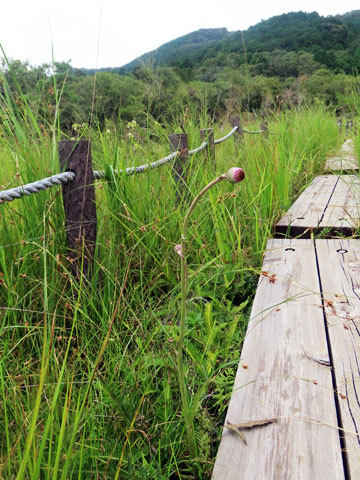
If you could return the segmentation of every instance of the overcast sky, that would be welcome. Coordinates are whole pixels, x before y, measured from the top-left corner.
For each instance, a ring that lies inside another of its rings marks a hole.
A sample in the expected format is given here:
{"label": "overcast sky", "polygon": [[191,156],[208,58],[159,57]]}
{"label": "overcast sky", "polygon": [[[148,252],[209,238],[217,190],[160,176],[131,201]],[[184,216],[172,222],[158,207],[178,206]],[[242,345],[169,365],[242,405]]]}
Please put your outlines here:
{"label": "overcast sky", "polygon": [[181,0],[102,0],[3,0],[0,4],[0,42],[7,56],[14,59],[28,60],[33,65],[51,62],[53,49],[55,61],[69,61],[75,67],[93,68],[122,66],[142,54],[152,50],[171,40],[201,28],[214,28],[225,27],[230,31],[246,29],[264,19],[292,11],[316,11],[321,15],[339,14],[360,8],[360,0],[343,0],[339,2],[331,0]]}

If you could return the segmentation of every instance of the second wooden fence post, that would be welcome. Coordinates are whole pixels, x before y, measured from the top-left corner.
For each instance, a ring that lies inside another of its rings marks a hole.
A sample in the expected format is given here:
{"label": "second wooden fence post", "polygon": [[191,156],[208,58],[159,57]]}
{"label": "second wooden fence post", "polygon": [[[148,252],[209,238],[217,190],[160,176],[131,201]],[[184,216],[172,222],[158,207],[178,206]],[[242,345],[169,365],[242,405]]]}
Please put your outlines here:
{"label": "second wooden fence post", "polygon": [[183,133],[179,134],[173,134],[169,135],[169,139],[171,144],[171,148],[172,152],[180,151],[180,155],[176,158],[173,169],[173,174],[174,178],[177,188],[177,199],[181,198],[186,187],[186,164],[188,156],[188,135]]}
{"label": "second wooden fence post", "polygon": [[342,134],[342,120],[341,117],[337,124],[338,126],[338,133],[341,134]]}
{"label": "second wooden fence post", "polygon": [[264,121],[266,122],[261,123],[260,126],[260,130],[263,130],[263,132],[262,132],[264,137],[267,138],[268,138],[268,122]]}
{"label": "second wooden fence post", "polygon": [[234,136],[235,144],[235,150],[236,154],[238,154],[239,146],[239,144],[241,144],[243,140],[243,132],[241,123],[239,115],[235,117],[231,118],[231,124],[234,129],[235,126],[239,127],[238,128]]}
{"label": "second wooden fence post", "polygon": [[213,164],[215,168],[215,151],[214,136],[214,132],[213,128],[208,128],[206,129],[201,129],[200,131],[200,135],[201,141],[207,141],[207,156],[209,160],[213,163]]}

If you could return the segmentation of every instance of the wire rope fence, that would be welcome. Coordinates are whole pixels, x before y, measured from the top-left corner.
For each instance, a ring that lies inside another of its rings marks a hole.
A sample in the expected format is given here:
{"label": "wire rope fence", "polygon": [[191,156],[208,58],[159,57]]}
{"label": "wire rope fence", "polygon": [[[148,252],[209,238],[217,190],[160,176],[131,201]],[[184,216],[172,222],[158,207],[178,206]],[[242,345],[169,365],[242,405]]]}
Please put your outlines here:
{"label": "wire rope fence", "polygon": [[[95,250],[97,225],[94,180],[99,179],[105,179],[109,176],[106,171],[93,170],[90,149],[90,142],[83,140],[59,142],[59,159],[62,172],[21,186],[0,191],[0,204],[13,201],[61,185],[62,189],[68,248],[75,260],[81,258],[81,272],[87,276],[91,275],[91,258]],[[112,170],[113,175],[137,175],[163,166],[173,161],[172,170],[178,193],[186,183],[185,168],[187,158],[207,149],[207,156],[215,163],[215,146],[224,142],[236,134],[235,146],[237,151],[244,134],[263,134],[267,136],[268,132],[267,123],[261,124],[260,129],[255,131],[246,130],[242,128],[239,117],[234,117],[231,121],[233,127],[230,132],[221,138],[215,140],[213,128],[208,128],[200,131],[200,136],[203,141],[198,147],[188,151],[188,137],[186,133],[169,135],[172,153],[156,161],[134,167],[129,167],[123,170]],[[83,254],[79,255],[79,248],[82,249]],[[80,274],[78,268],[76,273]]]}
{"label": "wire rope fence", "polygon": [[[75,173],[70,171],[66,171],[61,173],[29,183],[25,185],[6,190],[0,191],[0,203],[10,202],[16,199],[31,195],[55,186],[66,184],[75,178]],[[112,170],[115,175],[121,174],[132,175],[140,174],[149,170],[155,169],[167,164],[181,155],[182,151],[178,150],[165,157],[154,162],[135,167],[129,167],[124,170]],[[256,131],[251,131],[244,129],[236,125],[228,134],[221,138],[213,141],[213,145],[221,144],[241,129],[241,132],[249,134],[259,134],[267,132],[267,127]],[[212,143],[205,139],[201,145],[187,152],[188,157],[204,150]],[[94,179],[102,179],[106,178],[106,171],[93,170]]]}

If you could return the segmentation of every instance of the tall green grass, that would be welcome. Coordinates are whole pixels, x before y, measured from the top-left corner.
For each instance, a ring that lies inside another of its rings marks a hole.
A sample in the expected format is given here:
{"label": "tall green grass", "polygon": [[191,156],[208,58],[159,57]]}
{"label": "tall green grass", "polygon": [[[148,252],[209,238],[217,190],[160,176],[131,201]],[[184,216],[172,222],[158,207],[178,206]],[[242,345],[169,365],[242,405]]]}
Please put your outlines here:
{"label": "tall green grass", "polygon": [[[129,137],[119,125],[109,124],[104,131],[84,129],[83,134],[91,140],[94,168],[107,171],[109,179],[96,183],[98,222],[98,244],[91,287],[71,277],[65,245],[64,221],[60,189],[53,189],[0,206],[0,431],[0,477],[23,479],[82,479],[99,478],[148,479],[193,478],[194,463],[200,478],[209,478],[212,468],[231,391],[247,320],[267,239],[272,235],[274,223],[316,173],[320,173],[326,153],[337,150],[341,143],[333,115],[319,107],[276,114],[269,121],[269,137],[247,135],[236,150],[233,138],[216,147],[216,164],[212,164],[201,154],[190,157],[187,166],[187,190],[182,201],[178,202],[170,165],[135,176],[112,176],[111,171],[156,160],[170,153],[166,135],[180,130],[177,124],[162,126],[149,118],[147,130],[132,124]],[[0,105],[0,184],[10,188],[58,172],[56,141],[59,137],[56,124],[43,129],[26,104],[14,105],[9,91]],[[198,458],[189,458],[178,383],[175,344],[179,329],[180,265],[173,246],[178,242],[187,201],[217,175],[226,171],[231,166],[242,166],[247,177],[238,187],[222,184],[211,190],[194,213],[188,231],[189,295],[184,343],[184,370],[189,391],[191,415],[194,421]],[[210,127],[207,117],[195,118],[190,114],[186,126],[191,149],[200,144],[199,128]],[[217,124],[214,137],[219,138],[230,130],[230,126]],[[257,123],[250,121],[246,128],[257,128]]]}

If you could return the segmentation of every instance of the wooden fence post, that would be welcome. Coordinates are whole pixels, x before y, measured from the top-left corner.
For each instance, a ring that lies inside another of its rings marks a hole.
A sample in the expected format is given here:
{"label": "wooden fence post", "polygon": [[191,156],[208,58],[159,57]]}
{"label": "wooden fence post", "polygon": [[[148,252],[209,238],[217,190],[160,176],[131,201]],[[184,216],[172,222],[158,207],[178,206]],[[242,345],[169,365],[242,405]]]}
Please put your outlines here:
{"label": "wooden fence post", "polygon": [[61,171],[70,171],[74,172],[76,176],[71,182],[62,185],[63,202],[64,206],[67,237],[67,243],[69,251],[69,256],[73,272],[78,278],[83,274],[89,281],[91,277],[93,258],[96,244],[97,224],[94,181],[90,148],[90,142],[83,140],[78,141],[60,141],[58,145]]}
{"label": "wooden fence post", "polygon": [[340,118],[337,124],[339,129],[338,132],[340,135],[342,132],[342,118]]}
{"label": "wooden fence post", "polygon": [[214,136],[214,132],[213,128],[208,128],[206,129],[201,129],[200,131],[200,135],[201,141],[207,141],[207,157],[214,165],[215,167],[215,151]]}
{"label": "wooden fence post", "polygon": [[230,119],[232,127],[238,126],[238,128],[234,135],[235,145],[235,149],[237,155],[238,153],[239,144],[241,144],[243,140],[243,132],[240,118],[241,117],[237,116]]}
{"label": "wooden fence post", "polygon": [[262,132],[264,137],[267,138],[268,138],[268,122],[264,121],[266,122],[261,123],[260,126],[260,130],[263,130],[263,132]]}
{"label": "wooden fence post", "polygon": [[186,186],[186,164],[188,156],[188,135],[184,133],[179,134],[170,134],[169,137],[172,152],[181,151],[180,155],[176,159],[173,168],[173,174],[175,182],[177,185],[177,191],[176,195],[178,199],[182,196],[182,192]]}
{"label": "wooden fence post", "polygon": [[357,136],[357,129],[355,125],[354,124],[353,120],[351,118],[349,126],[353,132],[354,135]]}

